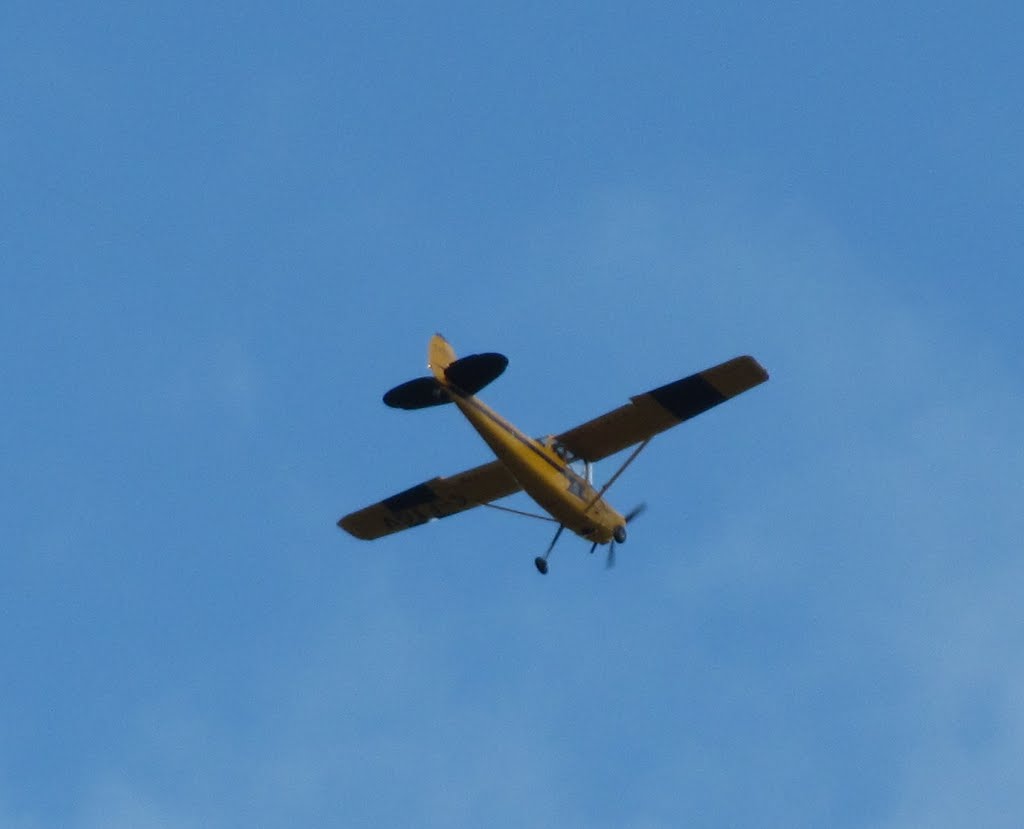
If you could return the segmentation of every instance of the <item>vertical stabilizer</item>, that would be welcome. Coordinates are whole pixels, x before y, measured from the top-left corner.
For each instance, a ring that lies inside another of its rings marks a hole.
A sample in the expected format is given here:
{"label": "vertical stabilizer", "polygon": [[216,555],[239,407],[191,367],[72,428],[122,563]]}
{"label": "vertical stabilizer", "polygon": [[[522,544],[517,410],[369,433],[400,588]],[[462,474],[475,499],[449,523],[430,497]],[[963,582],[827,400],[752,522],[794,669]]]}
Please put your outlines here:
{"label": "vertical stabilizer", "polygon": [[431,337],[428,348],[428,367],[439,382],[445,385],[446,381],[445,370],[456,361],[456,355],[453,349],[446,339],[441,334],[437,333]]}

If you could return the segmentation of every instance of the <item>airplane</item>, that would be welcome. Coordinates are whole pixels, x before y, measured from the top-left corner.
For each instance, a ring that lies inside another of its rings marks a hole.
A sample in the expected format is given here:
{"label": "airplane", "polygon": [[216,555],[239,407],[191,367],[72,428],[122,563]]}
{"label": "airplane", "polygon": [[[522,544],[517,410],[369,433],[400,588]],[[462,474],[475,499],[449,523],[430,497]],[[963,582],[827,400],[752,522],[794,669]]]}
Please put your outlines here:
{"label": "airplane", "polygon": [[[568,431],[535,439],[526,435],[474,396],[503,372],[509,361],[503,354],[488,352],[457,358],[452,346],[438,333],[429,340],[427,365],[431,374],[396,386],[383,395],[383,402],[391,408],[414,410],[454,403],[496,455],[498,459],[448,477],[436,477],[341,518],[336,524],[358,539],[371,540],[481,506],[558,523],[557,530],[545,553],[533,561],[540,574],[548,573],[548,559],[565,528],[591,543],[591,554],[600,545],[609,545],[606,566],[615,564],[615,546],[626,541],[626,526],[646,508],[643,504],[622,515],[604,499],[605,493],[648,444],[654,436],[768,380],[768,373],[752,356],[741,356],[636,396],[630,402]],[[593,464],[634,445],[635,449],[599,490],[593,486]],[[539,515],[492,503],[522,490],[548,514]]]}

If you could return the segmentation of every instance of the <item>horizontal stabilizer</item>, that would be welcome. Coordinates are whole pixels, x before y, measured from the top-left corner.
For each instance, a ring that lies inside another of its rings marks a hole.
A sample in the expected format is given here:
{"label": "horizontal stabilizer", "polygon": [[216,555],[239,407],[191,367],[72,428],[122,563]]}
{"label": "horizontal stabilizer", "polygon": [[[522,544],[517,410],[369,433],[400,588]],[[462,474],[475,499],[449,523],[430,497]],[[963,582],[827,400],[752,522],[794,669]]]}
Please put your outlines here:
{"label": "horizontal stabilizer", "polygon": [[466,394],[474,395],[503,373],[508,363],[507,357],[498,353],[483,353],[470,355],[454,361],[445,369],[445,376],[448,382]]}
{"label": "horizontal stabilizer", "polygon": [[440,405],[451,402],[451,398],[438,381],[431,377],[420,377],[397,386],[388,391],[383,397],[383,402],[393,408],[412,410]]}

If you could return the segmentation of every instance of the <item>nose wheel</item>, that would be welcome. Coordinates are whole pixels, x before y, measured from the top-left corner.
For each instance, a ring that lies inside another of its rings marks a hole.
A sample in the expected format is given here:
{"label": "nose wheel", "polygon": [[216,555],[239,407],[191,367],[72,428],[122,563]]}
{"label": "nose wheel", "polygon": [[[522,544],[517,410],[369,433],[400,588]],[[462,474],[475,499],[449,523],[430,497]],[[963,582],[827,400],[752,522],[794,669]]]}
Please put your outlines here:
{"label": "nose wheel", "polygon": [[534,561],[536,567],[539,572],[543,575],[547,574],[548,570],[548,565],[547,561],[545,557],[536,557]]}

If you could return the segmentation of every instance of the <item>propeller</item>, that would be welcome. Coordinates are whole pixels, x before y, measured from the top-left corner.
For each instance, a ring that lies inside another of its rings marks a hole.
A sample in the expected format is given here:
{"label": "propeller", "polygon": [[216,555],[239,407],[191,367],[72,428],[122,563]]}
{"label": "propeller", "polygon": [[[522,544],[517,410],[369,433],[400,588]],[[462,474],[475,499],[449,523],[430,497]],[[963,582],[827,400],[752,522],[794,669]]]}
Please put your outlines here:
{"label": "propeller", "polygon": [[[606,570],[615,566],[615,553],[616,543],[623,543],[626,539],[625,526],[618,528],[609,545],[609,549],[606,561]],[[646,510],[646,503],[640,503],[624,516],[625,523],[628,524]]]}
{"label": "propeller", "polygon": [[624,517],[627,524],[644,512],[647,508],[646,503],[641,503],[635,507],[628,513]]}

